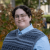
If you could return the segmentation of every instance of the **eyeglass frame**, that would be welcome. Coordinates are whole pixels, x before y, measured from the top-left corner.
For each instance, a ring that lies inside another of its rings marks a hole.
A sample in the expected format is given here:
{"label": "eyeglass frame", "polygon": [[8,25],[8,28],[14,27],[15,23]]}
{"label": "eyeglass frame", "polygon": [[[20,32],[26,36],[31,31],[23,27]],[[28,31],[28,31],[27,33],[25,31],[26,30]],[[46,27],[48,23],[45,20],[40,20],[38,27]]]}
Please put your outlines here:
{"label": "eyeglass frame", "polygon": [[[20,18],[18,17],[24,18],[29,15],[25,14],[19,14],[21,15],[16,14],[15,17],[16,18]],[[17,17],[17,15],[18,15],[18,16]]]}

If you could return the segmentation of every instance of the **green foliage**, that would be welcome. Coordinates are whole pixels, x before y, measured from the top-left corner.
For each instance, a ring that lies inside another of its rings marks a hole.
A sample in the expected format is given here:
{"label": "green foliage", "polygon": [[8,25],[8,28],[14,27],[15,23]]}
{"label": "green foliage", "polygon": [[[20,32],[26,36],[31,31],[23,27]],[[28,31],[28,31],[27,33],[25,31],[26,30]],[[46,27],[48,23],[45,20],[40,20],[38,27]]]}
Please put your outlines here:
{"label": "green foliage", "polygon": [[37,11],[34,10],[36,9],[30,8],[32,13],[32,21],[31,21],[33,25],[33,27],[38,29],[42,31],[42,28],[44,24],[43,23],[43,19],[42,14],[43,16],[42,12],[44,12],[40,9]]}
{"label": "green foliage", "polygon": [[[0,40],[3,40],[9,32],[15,29],[17,29],[16,24],[15,26],[14,20],[11,13],[13,8],[12,8],[10,4],[7,4],[5,8],[2,3],[1,5],[0,3],[1,8],[0,9],[2,12],[0,14]],[[11,11],[10,12],[10,10],[11,10]]]}
{"label": "green foliage", "polygon": [[49,23],[50,23],[50,17],[46,17],[46,22]]}
{"label": "green foliage", "polygon": [[[39,1],[37,0],[30,0],[30,3],[29,0],[15,0],[16,5],[21,5],[22,4],[28,6],[28,7],[37,8],[37,7],[39,3]],[[28,4],[28,2],[29,2],[29,3]]]}
{"label": "green foliage", "polygon": [[50,17],[50,15],[42,15],[42,17]]}
{"label": "green foliage", "polygon": [[10,0],[1,0],[4,2],[10,4]]}
{"label": "green foliage", "polygon": [[15,5],[23,4],[23,0],[15,0]]}
{"label": "green foliage", "polygon": [[50,34],[50,28],[48,29],[44,29],[43,31],[46,35]]}
{"label": "green foliage", "polygon": [[[32,8],[35,8],[36,9],[39,4],[39,0],[15,0],[15,5],[21,5],[22,4]],[[48,4],[49,3],[45,3],[44,5]],[[41,1],[40,4],[42,5]],[[30,2],[29,3],[29,1],[30,1]]]}
{"label": "green foliage", "polygon": [[42,16],[46,18],[46,22],[49,23],[50,23],[50,15],[44,15]]}
{"label": "green foliage", "polygon": [[0,31],[1,31],[5,28],[2,27],[0,27]]}

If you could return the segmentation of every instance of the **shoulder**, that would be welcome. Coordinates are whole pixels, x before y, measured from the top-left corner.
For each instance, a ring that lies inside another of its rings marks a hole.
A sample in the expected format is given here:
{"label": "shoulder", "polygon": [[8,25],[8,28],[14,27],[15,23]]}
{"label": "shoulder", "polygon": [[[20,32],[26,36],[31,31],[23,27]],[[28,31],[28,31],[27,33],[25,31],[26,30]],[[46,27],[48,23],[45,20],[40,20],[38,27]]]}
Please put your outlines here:
{"label": "shoulder", "polygon": [[49,50],[50,45],[49,47],[49,41],[47,36],[43,36],[43,37],[39,39],[36,43],[34,47],[34,49],[41,50]]}
{"label": "shoulder", "polygon": [[31,31],[31,32],[35,34],[40,34],[38,35],[42,34],[40,35],[45,35],[43,32],[35,28]]}
{"label": "shoulder", "polygon": [[16,31],[19,29],[15,29],[17,30],[12,30],[12,31],[8,33],[6,37],[7,37],[11,36],[9,37],[14,36],[16,35]]}
{"label": "shoulder", "polygon": [[43,32],[41,31],[36,28],[34,28],[33,31],[38,32]]}

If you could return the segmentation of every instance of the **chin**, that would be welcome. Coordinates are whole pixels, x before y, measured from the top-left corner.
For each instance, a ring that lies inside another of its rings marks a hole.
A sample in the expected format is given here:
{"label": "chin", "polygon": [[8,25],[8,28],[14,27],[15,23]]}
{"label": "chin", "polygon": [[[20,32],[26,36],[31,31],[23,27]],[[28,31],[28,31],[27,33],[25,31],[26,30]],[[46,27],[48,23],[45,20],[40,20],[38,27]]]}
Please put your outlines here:
{"label": "chin", "polygon": [[24,25],[18,25],[18,27],[22,28],[26,26]]}
{"label": "chin", "polygon": [[23,23],[19,24],[19,26],[25,26],[25,24],[21,24]]}
{"label": "chin", "polygon": [[24,27],[24,25],[19,25],[19,27]]}

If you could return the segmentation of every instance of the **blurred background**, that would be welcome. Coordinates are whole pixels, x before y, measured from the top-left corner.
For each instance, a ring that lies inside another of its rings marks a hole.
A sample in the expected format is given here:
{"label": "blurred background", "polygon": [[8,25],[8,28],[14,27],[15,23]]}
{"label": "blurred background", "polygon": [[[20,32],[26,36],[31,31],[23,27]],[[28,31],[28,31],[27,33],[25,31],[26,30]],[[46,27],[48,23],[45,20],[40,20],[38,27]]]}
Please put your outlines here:
{"label": "blurred background", "polygon": [[13,9],[19,5],[24,5],[28,6],[31,10],[32,14],[32,21],[31,21],[33,25],[33,27],[38,29],[43,32],[48,36],[49,41],[50,43],[50,0],[0,0],[0,50],[1,50],[3,42],[7,34],[11,31],[18,28],[17,27],[15,24],[14,20],[12,16],[12,13],[11,13]]}

